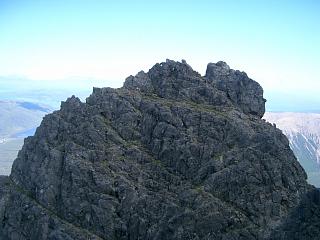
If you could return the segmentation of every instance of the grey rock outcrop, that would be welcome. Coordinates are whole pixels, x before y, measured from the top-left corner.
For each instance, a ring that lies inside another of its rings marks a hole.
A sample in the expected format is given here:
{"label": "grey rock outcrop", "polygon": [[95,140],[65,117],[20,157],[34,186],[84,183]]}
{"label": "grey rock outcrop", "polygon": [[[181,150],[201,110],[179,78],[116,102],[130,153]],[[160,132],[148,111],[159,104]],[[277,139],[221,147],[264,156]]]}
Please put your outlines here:
{"label": "grey rock outcrop", "polygon": [[216,63],[209,63],[207,67],[206,74],[206,78],[212,82],[218,89],[224,91],[232,102],[237,105],[246,113],[255,114],[261,117],[264,115],[265,109],[265,101],[266,101],[263,97],[263,90],[261,86],[256,82],[249,78],[246,73],[231,69],[225,62],[220,61]]}
{"label": "grey rock outcrop", "polygon": [[[151,68],[148,73],[141,72],[127,78],[122,89],[95,88],[84,104],[74,96],[61,104],[60,110],[46,116],[37,130],[35,136],[27,138],[23,147],[14,163],[10,177],[0,178],[0,239],[188,239],[278,239],[289,239],[293,236],[308,237],[304,239],[316,239],[318,231],[316,225],[304,224],[308,220],[295,213],[301,208],[314,220],[318,220],[319,205],[318,190],[306,183],[306,174],[290,150],[288,140],[277,128],[261,119],[264,111],[264,101],[261,87],[243,73],[231,70],[224,64],[209,65],[205,78],[195,71],[187,64],[168,60]],[[292,229],[287,226],[293,222],[301,227]],[[223,88],[223,81],[227,82]]]}

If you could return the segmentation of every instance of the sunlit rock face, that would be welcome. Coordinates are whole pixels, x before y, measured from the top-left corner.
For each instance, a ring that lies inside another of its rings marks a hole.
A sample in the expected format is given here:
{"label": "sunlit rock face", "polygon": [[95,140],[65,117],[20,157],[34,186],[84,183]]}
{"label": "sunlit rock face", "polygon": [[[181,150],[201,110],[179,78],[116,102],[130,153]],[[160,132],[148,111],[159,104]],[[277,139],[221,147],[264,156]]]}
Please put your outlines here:
{"label": "sunlit rock face", "polygon": [[[61,104],[61,109],[45,117],[33,137],[27,138],[14,164],[9,178],[1,178],[0,200],[0,235],[2,239],[293,239],[292,236],[318,238],[318,230],[304,222],[309,221],[316,223],[319,200],[319,192],[306,182],[306,174],[292,153],[287,139],[278,128],[261,119],[264,112],[264,101],[261,87],[243,73],[229,69],[225,63],[209,64],[206,76],[201,76],[186,63],[168,60],[154,66],[146,73],[142,72],[127,78],[122,89],[95,88],[84,104],[74,96]],[[287,229],[293,221],[296,227]]]}

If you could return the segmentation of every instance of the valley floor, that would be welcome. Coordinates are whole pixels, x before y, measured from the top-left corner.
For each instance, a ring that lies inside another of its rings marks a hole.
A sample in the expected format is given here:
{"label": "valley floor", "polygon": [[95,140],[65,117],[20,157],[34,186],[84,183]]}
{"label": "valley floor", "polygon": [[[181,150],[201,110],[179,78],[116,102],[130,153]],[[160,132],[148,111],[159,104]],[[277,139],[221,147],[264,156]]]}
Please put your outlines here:
{"label": "valley floor", "polygon": [[7,140],[0,143],[0,175],[9,175],[10,173],[12,164],[23,144],[23,139],[21,138],[17,139],[7,139]]}

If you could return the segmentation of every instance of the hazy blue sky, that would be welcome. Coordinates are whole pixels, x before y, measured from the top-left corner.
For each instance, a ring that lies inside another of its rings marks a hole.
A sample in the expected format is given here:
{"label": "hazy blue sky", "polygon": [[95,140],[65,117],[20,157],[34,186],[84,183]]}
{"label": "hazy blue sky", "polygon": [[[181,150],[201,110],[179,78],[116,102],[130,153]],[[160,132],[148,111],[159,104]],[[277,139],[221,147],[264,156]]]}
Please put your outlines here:
{"label": "hazy blue sky", "polygon": [[[316,104],[320,103],[320,44],[320,1],[314,0],[287,1],[281,0],[214,1],[196,0],[127,1],[71,0],[34,1],[28,0],[0,0],[0,76],[24,76],[30,79],[38,80],[37,84],[81,87],[85,88],[92,85],[107,86],[121,86],[123,81],[128,75],[137,73],[140,69],[147,70],[155,63],[163,61],[167,58],[178,60],[185,59],[196,70],[204,74],[207,62],[226,61],[232,68],[246,71],[250,77],[257,81],[264,87],[267,96],[272,96],[273,92],[288,93],[294,96],[305,96]],[[20,79],[13,84],[18,87],[23,85]],[[0,80],[1,89],[8,83]]]}

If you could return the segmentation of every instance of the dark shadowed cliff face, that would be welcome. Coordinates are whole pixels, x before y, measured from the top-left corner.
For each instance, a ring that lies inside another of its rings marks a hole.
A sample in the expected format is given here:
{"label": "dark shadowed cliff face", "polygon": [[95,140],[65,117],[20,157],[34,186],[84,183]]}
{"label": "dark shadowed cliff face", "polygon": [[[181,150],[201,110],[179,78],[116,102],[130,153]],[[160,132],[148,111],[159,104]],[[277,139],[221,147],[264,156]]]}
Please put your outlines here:
{"label": "dark shadowed cliff face", "polygon": [[34,137],[27,138],[23,147],[15,161],[9,178],[1,178],[0,197],[0,239],[182,239],[315,239],[319,231],[316,225],[319,209],[319,192],[306,183],[306,174],[295,158],[284,135],[275,127],[261,119],[264,113],[263,89],[244,73],[232,70],[224,63],[209,64],[205,78],[201,76],[183,61],[182,63],[168,60],[151,68],[148,73],[140,72],[135,76],[128,77],[121,89],[95,88],[84,104],[73,96],[61,104],[61,110],[46,116]]}

